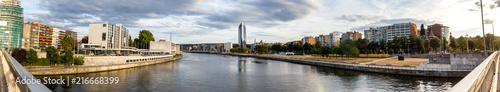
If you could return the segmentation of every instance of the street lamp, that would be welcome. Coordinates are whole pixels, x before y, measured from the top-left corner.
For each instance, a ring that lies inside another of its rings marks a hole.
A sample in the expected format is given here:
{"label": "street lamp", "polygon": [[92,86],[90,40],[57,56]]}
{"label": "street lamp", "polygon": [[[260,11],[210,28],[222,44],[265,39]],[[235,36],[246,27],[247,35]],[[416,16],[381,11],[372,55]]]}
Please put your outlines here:
{"label": "street lamp", "polygon": [[469,42],[469,37],[467,33],[466,32],[466,37],[467,41],[466,39],[467,45],[467,53],[469,53],[469,45],[468,40]]}
{"label": "street lamp", "polygon": [[483,53],[484,51],[485,56],[487,56],[486,47],[485,41],[486,43],[485,37],[484,26],[484,22],[483,11],[482,0],[480,0],[481,12],[482,24],[483,38],[483,44],[484,48]]}

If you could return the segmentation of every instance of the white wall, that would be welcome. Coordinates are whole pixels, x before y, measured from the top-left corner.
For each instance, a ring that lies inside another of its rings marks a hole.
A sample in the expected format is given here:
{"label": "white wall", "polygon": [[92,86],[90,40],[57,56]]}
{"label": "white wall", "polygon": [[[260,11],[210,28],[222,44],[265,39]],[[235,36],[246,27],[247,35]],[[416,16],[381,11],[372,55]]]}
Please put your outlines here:
{"label": "white wall", "polygon": [[[89,44],[99,44],[106,48],[107,48],[107,41],[105,41],[110,39],[107,36],[106,39],[107,40],[102,40],[102,33],[106,33],[106,36],[108,35],[108,28],[109,24],[107,23],[100,23],[96,24],[89,24]],[[106,24],[106,27],[103,27],[103,24]]]}

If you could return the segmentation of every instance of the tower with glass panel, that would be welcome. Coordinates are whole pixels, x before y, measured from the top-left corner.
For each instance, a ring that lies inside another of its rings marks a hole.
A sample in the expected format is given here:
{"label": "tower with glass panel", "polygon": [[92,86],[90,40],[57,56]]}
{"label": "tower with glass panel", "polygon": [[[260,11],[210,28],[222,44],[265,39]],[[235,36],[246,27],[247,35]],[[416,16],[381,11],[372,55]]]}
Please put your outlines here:
{"label": "tower with glass panel", "polygon": [[1,6],[0,13],[0,48],[4,49],[8,49],[21,48],[22,44],[23,26],[24,24],[23,19],[23,9],[20,5],[20,1],[14,0],[2,0],[2,2],[0,2],[0,8]]}
{"label": "tower with glass panel", "polygon": [[240,49],[244,48],[245,46],[246,48],[246,28],[244,24],[242,22],[239,26],[238,37],[238,44]]}

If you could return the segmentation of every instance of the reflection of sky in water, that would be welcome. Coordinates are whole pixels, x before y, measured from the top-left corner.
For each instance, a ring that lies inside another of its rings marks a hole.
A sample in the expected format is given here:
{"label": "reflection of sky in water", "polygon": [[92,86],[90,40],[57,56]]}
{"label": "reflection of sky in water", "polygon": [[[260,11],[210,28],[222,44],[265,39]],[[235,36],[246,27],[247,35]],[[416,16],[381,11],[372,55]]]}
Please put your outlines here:
{"label": "reflection of sky in water", "polygon": [[73,75],[69,77],[120,77],[120,83],[111,85],[73,85],[69,86],[61,85],[48,85],[50,89],[54,89],[57,91],[112,91],[116,92],[131,91],[158,91],[162,92],[171,91],[182,91],[187,92],[198,91],[221,92],[219,91],[240,92],[244,91],[259,92],[274,92],[278,91],[285,92],[342,92],[391,91],[442,91],[448,89],[460,80],[460,78],[441,78],[425,77],[403,76],[363,72],[339,69],[304,65],[271,60],[243,57],[239,57],[223,55],[184,53],[184,58],[178,61],[170,62],[147,66],[113,71]]}

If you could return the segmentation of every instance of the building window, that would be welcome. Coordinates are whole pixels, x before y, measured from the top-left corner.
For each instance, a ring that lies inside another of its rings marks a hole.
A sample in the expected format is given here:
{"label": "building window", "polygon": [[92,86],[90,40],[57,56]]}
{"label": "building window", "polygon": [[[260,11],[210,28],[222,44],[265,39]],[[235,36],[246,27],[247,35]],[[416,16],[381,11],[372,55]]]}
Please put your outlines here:
{"label": "building window", "polygon": [[106,39],[106,33],[102,33],[102,40],[105,41]]}
{"label": "building window", "polygon": [[106,27],[106,24],[103,24],[103,27]]}

